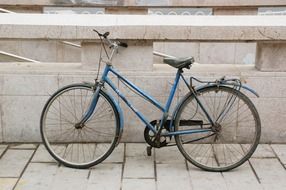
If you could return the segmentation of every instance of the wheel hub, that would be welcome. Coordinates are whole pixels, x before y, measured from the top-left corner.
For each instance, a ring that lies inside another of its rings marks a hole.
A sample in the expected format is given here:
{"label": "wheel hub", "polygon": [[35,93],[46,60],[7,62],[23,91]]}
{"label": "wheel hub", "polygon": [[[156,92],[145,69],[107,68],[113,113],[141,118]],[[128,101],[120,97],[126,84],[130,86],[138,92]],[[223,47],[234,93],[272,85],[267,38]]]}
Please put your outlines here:
{"label": "wheel hub", "polygon": [[217,133],[221,132],[222,128],[222,127],[219,123],[215,123],[211,128],[213,132]]}
{"label": "wheel hub", "polygon": [[74,127],[77,129],[82,129],[85,125],[81,123],[76,123]]}

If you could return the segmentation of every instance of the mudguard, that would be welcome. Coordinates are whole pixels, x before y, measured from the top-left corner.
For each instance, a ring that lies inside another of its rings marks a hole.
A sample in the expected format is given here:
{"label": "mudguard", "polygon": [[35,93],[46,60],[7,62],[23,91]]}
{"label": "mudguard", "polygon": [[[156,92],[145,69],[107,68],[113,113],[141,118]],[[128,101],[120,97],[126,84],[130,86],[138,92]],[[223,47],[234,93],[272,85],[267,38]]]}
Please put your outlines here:
{"label": "mudguard", "polygon": [[[204,89],[202,88],[207,88],[215,86],[223,86],[228,87],[233,86],[242,88],[250,92],[256,96],[257,97],[259,97],[258,93],[255,90],[248,86],[243,84],[240,85],[236,84],[226,84],[228,83],[222,84],[224,83],[217,84],[211,83],[213,84],[208,84],[200,86],[194,89],[197,91]],[[186,98],[190,96],[192,92],[190,92],[186,94],[185,97],[180,100],[180,101],[176,106],[172,115],[172,119],[169,126],[170,130],[170,131],[174,131],[174,127],[173,124],[176,117],[177,112],[179,108]]]}

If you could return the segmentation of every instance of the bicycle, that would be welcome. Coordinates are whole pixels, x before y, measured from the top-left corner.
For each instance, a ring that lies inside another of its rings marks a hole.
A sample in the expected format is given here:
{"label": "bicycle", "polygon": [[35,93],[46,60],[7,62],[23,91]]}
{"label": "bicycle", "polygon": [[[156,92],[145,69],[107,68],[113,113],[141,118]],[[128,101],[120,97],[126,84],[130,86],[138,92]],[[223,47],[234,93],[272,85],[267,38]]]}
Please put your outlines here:
{"label": "bicycle", "polygon": [[[213,81],[202,81],[192,76],[189,83],[183,75],[183,69],[190,69],[195,60],[191,57],[185,58],[177,58],[159,53],[155,54],[165,57],[164,63],[176,68],[177,72],[166,105],[162,106],[159,102],[118,73],[112,65],[113,57],[120,47],[129,47],[126,43],[108,39],[109,32],[102,34],[94,30],[98,34],[101,44],[99,67],[94,84],[87,82],[65,86],[57,91],[49,98],[42,111],[40,125],[41,136],[45,146],[54,159],[68,167],[85,169],[100,163],[108,157],[119,143],[123,130],[123,117],[121,109],[114,97],[109,94],[105,87],[107,85],[116,93],[146,126],[144,132],[144,138],[148,145],[147,150],[148,155],[151,155],[151,149],[176,145],[187,161],[204,170],[211,171],[227,171],[239,166],[249,159],[255,150],[259,142],[261,131],[261,122],[257,111],[254,105],[241,89],[245,89],[258,96],[256,92],[249,87],[242,84],[239,79],[229,79],[223,78]],[[117,88],[108,76],[109,72],[113,74],[125,85],[137,94],[161,110],[163,116],[159,119],[149,122],[130,102]],[[180,101],[171,116],[168,112],[178,86],[180,78],[187,87],[189,91]],[[102,76],[98,79],[101,62],[106,63]],[[193,80],[204,84],[198,87],[193,87]],[[104,51],[107,61],[102,57]],[[111,49],[109,54],[106,45]]]}

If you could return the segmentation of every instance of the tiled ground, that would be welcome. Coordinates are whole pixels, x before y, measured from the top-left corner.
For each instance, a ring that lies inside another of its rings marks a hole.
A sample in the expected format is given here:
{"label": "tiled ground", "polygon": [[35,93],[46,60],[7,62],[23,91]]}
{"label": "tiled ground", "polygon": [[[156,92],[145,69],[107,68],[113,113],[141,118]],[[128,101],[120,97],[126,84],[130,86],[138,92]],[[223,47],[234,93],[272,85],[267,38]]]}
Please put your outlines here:
{"label": "tiled ground", "polygon": [[51,158],[42,145],[34,144],[6,145],[4,144],[0,145],[0,190],[74,190],[72,189],[81,190],[141,190],[182,189],[187,190],[196,189],[201,190],[205,189],[220,190],[233,189],[237,190],[246,189],[282,190],[286,188],[286,145],[278,144],[261,144],[248,162],[236,169],[229,172],[219,173],[206,172],[201,170],[186,162],[184,158],[180,154],[176,147],[172,147],[157,149],[153,153],[151,157],[146,156],[146,144],[130,143],[119,145],[108,159],[101,164],[86,170],[79,170],[67,168],[59,165]]}

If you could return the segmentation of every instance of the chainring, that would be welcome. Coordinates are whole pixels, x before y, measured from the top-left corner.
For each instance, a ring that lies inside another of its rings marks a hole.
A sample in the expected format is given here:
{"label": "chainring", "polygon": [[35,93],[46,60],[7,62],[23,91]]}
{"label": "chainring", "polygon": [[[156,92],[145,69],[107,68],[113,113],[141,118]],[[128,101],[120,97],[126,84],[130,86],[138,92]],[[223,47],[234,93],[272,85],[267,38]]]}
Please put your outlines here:
{"label": "chainring", "polygon": [[[152,147],[159,148],[167,145],[170,140],[171,142],[171,137],[165,137],[161,136],[159,139],[155,139],[155,135],[146,125],[144,132],[144,138],[147,143]],[[156,130],[158,130],[159,126],[160,120],[154,120],[149,123],[153,126],[155,126]],[[169,127],[168,122],[166,122],[163,130],[165,130],[169,131]],[[169,138],[169,140],[167,143],[167,138]]]}

